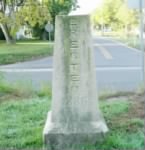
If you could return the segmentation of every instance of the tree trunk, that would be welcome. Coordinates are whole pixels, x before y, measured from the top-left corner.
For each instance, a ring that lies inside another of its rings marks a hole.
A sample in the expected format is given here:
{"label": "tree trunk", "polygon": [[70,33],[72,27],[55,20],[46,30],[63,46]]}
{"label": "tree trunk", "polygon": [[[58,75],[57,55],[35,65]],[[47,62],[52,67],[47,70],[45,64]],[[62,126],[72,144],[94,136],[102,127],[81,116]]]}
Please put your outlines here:
{"label": "tree trunk", "polygon": [[0,23],[0,28],[1,28],[6,40],[7,45],[8,44],[10,44],[14,43],[14,41],[9,32],[9,30],[6,24],[4,24]]}

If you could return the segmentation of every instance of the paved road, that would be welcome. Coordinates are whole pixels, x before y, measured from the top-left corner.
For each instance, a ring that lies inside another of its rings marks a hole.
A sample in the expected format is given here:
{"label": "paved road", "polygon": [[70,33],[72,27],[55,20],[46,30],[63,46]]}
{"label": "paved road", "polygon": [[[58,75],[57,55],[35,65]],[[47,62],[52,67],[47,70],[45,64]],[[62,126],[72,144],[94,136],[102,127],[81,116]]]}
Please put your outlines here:
{"label": "paved road", "polygon": [[[136,89],[138,85],[140,85],[142,81],[143,76],[142,73],[142,54],[143,53],[138,50],[131,48],[130,48],[123,44],[112,40],[107,38],[97,37],[95,37],[93,43],[94,43],[95,59],[96,63],[97,81],[98,89],[101,90],[108,90],[131,91]],[[0,71],[4,72],[5,78],[10,81],[13,82],[20,80],[26,81],[27,80],[32,81],[33,85],[37,88],[44,83],[50,82],[50,84],[52,79],[53,65],[53,59],[54,58],[50,57],[48,58],[44,58],[40,60],[31,61],[23,63],[19,63],[11,65],[2,66],[0,67]]]}

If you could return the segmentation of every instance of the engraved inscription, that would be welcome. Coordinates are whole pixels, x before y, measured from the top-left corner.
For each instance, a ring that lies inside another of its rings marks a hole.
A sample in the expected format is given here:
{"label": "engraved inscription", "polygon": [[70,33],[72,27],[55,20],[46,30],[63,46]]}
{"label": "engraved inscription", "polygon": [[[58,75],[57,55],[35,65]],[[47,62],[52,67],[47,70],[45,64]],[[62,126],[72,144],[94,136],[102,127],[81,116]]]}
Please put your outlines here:
{"label": "engraved inscription", "polygon": [[80,58],[78,51],[79,53],[79,45],[78,36],[79,32],[78,32],[79,30],[79,26],[77,22],[77,20],[73,19],[71,19],[70,22],[69,27],[70,25],[70,62],[69,66],[70,76],[70,88],[73,93],[76,93],[78,90],[80,83],[80,63],[79,56]]}

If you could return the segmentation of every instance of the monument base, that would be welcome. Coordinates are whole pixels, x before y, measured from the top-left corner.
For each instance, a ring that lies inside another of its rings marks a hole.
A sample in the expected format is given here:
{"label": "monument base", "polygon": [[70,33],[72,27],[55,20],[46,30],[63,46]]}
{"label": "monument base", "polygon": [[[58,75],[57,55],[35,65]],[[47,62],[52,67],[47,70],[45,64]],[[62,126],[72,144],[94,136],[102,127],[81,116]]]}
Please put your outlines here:
{"label": "monument base", "polygon": [[69,124],[67,123],[56,123],[51,122],[51,113],[49,113],[48,116],[43,133],[45,148],[47,150],[83,150],[84,147],[88,148],[86,149],[92,150],[92,148],[96,148],[93,146],[99,141],[103,140],[104,135],[108,130],[107,126],[106,125],[103,121],[101,122],[76,122],[72,124],[70,126],[66,126]]}

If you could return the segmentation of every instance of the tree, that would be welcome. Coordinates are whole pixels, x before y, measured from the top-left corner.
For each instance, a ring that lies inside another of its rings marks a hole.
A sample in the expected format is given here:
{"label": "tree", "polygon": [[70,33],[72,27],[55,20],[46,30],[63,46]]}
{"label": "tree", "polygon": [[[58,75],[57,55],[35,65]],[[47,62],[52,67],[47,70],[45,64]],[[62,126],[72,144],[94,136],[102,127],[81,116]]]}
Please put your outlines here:
{"label": "tree", "polygon": [[96,25],[97,24],[105,26],[114,26],[114,24],[118,24],[119,20],[116,16],[116,12],[117,13],[119,8],[121,7],[124,2],[123,0],[105,0],[103,6],[101,8],[97,9],[93,17],[93,19]]}
{"label": "tree", "polygon": [[131,30],[132,27],[137,25],[138,23],[138,19],[137,19],[139,16],[139,14],[136,10],[128,9],[127,5],[125,3],[122,5],[121,6],[116,14],[116,18],[117,17],[122,28],[124,29],[126,30],[124,30],[127,35],[130,29]]}
{"label": "tree", "polygon": [[11,20],[10,18],[14,18],[13,17],[15,11],[15,7],[19,6],[20,5],[25,1],[22,0],[0,0],[0,28],[1,28],[7,42],[7,43],[11,43],[12,41],[12,36],[11,36],[9,28],[10,28],[11,23],[10,19]]}
{"label": "tree", "polygon": [[37,30],[37,35],[35,31],[34,35],[42,36],[40,34],[44,31],[44,27],[47,23],[47,22],[51,20],[51,17],[47,6],[45,1],[40,1],[42,2],[38,1],[30,0],[26,2],[25,2],[24,6],[20,9],[19,13],[17,13],[16,17],[19,22],[20,20],[19,24],[30,26],[32,29],[33,27],[33,31]]}
{"label": "tree", "polygon": [[[65,15],[69,13],[71,10],[76,8],[77,0],[47,0],[48,5],[48,9],[50,13],[51,17],[51,22],[54,28],[55,26],[55,17],[60,14],[64,15],[65,13]],[[53,38],[54,36],[55,27],[54,30],[52,34]]]}
{"label": "tree", "polygon": [[76,2],[78,1],[74,0],[48,0],[48,8],[51,15],[52,20],[52,24],[55,25],[55,19],[56,15],[61,14],[68,14],[71,10],[72,8],[76,6]]}
{"label": "tree", "polygon": [[129,28],[132,26],[136,26],[138,22],[138,13],[137,11],[128,9],[127,4],[125,0],[105,0],[103,6],[101,8],[97,9],[94,15],[93,16],[93,21],[95,25],[103,25],[108,26],[115,30],[124,29],[128,32]]}
{"label": "tree", "polygon": [[50,15],[46,5],[44,4],[46,3],[40,2],[37,0],[26,0],[24,4],[16,14],[16,18],[19,23],[19,24],[24,25],[24,24],[28,24],[32,27],[34,27],[37,23],[40,26],[44,24],[44,22],[48,22],[46,21],[50,20]]}
{"label": "tree", "polygon": [[33,27],[37,24],[39,26],[41,26],[50,19],[50,17],[48,9],[45,3],[41,2],[38,0],[0,0],[0,26],[5,36],[7,43],[11,43],[12,42],[13,34],[18,30],[20,26],[27,25]]}

